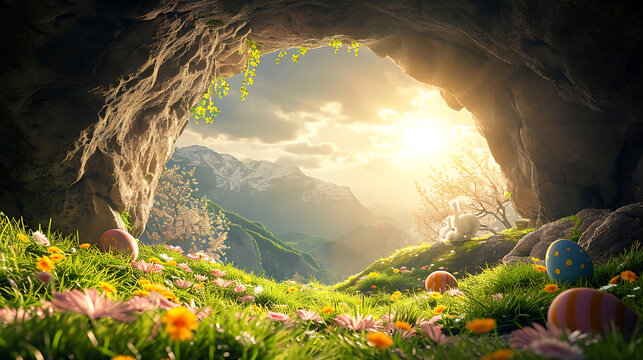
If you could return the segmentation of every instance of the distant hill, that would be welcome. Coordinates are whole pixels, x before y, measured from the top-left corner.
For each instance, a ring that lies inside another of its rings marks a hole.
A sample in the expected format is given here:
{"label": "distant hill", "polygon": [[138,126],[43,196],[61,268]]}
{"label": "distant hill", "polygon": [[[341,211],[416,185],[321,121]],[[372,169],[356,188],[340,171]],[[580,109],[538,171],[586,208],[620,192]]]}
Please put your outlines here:
{"label": "distant hill", "polygon": [[298,250],[309,253],[313,250],[325,244],[333,241],[325,238],[319,237],[314,236],[302,233],[288,233],[279,235],[277,236],[287,244]]}
{"label": "distant hill", "polygon": [[359,226],[377,223],[378,217],[360,203],[348,187],[337,185],[307,176],[296,167],[279,165],[273,162],[248,160],[243,162],[230,155],[218,153],[206,147],[200,146],[190,146],[182,148],[177,148],[167,164],[168,168],[177,165],[185,169],[196,168],[195,177],[199,184],[195,195],[204,196],[228,210],[259,221],[276,233],[303,233],[333,239]]}

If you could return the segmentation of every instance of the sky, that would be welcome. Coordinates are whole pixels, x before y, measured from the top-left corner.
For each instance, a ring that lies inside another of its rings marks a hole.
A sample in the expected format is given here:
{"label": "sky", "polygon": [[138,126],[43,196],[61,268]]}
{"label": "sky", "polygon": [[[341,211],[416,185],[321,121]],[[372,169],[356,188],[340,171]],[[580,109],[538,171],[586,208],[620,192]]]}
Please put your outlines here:
{"label": "sky", "polygon": [[214,124],[206,124],[203,120],[196,124],[192,118],[176,146],[204,145],[220,153],[230,154],[240,159],[266,160],[298,167],[307,175],[350,188],[358,199],[377,214],[392,216],[404,225],[410,225],[408,211],[419,206],[415,183],[422,181],[433,167],[441,167],[453,152],[465,147],[486,147],[486,142],[477,132],[470,113],[465,109],[456,111],[449,108],[439,94],[439,89],[418,82],[408,76],[389,58],[381,58],[361,47],[357,56],[343,48],[336,55],[330,46],[310,50],[294,64],[289,57],[296,52],[291,48],[280,64],[276,64],[277,53],[264,55],[256,71],[256,77],[245,101],[241,101],[239,89],[243,77],[241,73],[228,80],[230,91],[228,96],[215,102],[222,114],[214,118]]}

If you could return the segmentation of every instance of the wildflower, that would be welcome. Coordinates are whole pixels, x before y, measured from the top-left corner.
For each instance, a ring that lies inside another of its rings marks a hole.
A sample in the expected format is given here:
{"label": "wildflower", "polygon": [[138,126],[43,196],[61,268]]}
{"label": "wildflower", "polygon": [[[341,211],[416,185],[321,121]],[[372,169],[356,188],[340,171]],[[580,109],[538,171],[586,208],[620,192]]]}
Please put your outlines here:
{"label": "wildflower", "polygon": [[201,259],[197,256],[192,255],[188,253],[189,254],[185,254],[186,257],[192,260],[197,260]]}
{"label": "wildflower", "polygon": [[127,303],[136,311],[143,311],[161,309],[165,310],[169,310],[178,306],[178,305],[172,302],[161,294],[155,291],[149,291],[146,296],[140,296],[138,295],[130,299]]}
{"label": "wildflower", "polygon": [[152,257],[148,259],[148,262],[153,263],[160,264],[162,263],[159,259],[155,257]]}
{"label": "wildflower", "polygon": [[402,321],[395,321],[395,323],[394,323],[396,328],[408,331],[411,331],[411,326],[408,322]]}
{"label": "wildflower", "polygon": [[377,347],[381,350],[383,350],[392,345],[393,345],[393,341],[392,338],[385,334],[381,332],[375,332],[373,333],[369,333],[367,336],[367,340],[369,345],[372,346]]}
{"label": "wildflower", "polygon": [[167,265],[172,266],[176,266],[177,264],[175,260],[172,260],[168,261],[164,264]]}
{"label": "wildflower", "polygon": [[330,313],[335,312],[336,309],[335,306],[331,305],[327,305],[320,310],[322,314],[323,313],[326,314]]}
{"label": "wildflower", "polygon": [[365,317],[362,317],[358,312],[356,317],[354,317],[349,314],[344,314],[336,316],[334,320],[339,326],[355,331],[374,330],[378,330],[382,327],[380,326],[381,320],[373,320],[372,313]]}
{"label": "wildflower", "polygon": [[614,277],[609,281],[609,284],[615,284],[617,283],[619,278],[620,278],[620,275],[618,275]]}
{"label": "wildflower", "polygon": [[99,286],[102,288],[105,293],[109,294],[116,293],[116,290],[114,286],[108,282],[105,282],[101,281],[100,283],[99,281]]}
{"label": "wildflower", "polygon": [[62,252],[58,247],[54,246],[51,246],[47,248],[47,251],[51,253],[58,253]]}
{"label": "wildflower", "polygon": [[434,316],[441,315],[444,310],[446,310],[446,306],[442,305],[439,305],[435,307],[433,311]]}
{"label": "wildflower", "polygon": [[174,283],[178,288],[184,289],[189,288],[193,286],[193,283],[187,280],[183,279],[176,279],[175,278]]}
{"label": "wildflower", "polygon": [[550,293],[551,293],[555,292],[559,290],[559,287],[555,284],[549,284],[544,287],[543,291]]}
{"label": "wildflower", "polygon": [[[446,293],[447,295],[454,296],[462,298],[466,298],[465,297],[464,293],[460,290],[456,288],[453,288],[446,291]],[[432,294],[431,296],[433,296]],[[438,296],[437,298],[439,298]]]}
{"label": "wildflower", "polygon": [[496,321],[493,319],[476,319],[466,324],[466,328],[471,331],[479,334],[483,334],[488,332],[492,330],[496,327]]}
{"label": "wildflower", "polygon": [[539,258],[531,257],[531,260],[535,262],[538,262],[539,260]]}
{"label": "wildflower", "polygon": [[401,292],[397,291],[392,294],[390,299],[392,300],[390,301],[395,301],[401,296]]}
{"label": "wildflower", "polygon": [[227,272],[226,271],[222,271],[216,268],[211,271],[212,275],[218,278],[220,278],[225,275],[226,275]]}
{"label": "wildflower", "polygon": [[392,271],[396,274],[400,272],[400,270],[399,269],[395,269]]}
{"label": "wildflower", "polygon": [[55,262],[60,261],[66,259],[66,256],[63,254],[59,253],[55,253],[49,256],[49,258],[53,261]]}
{"label": "wildflower", "polygon": [[501,300],[503,299],[503,295],[502,293],[499,293],[491,295],[492,298],[496,300]]}
{"label": "wildflower", "polygon": [[254,295],[256,296],[260,295],[263,291],[263,288],[259,285],[257,285],[254,290]]}
{"label": "wildflower", "polygon": [[376,285],[372,285],[371,288],[371,289],[375,289],[378,287]]}
{"label": "wildflower", "polygon": [[444,266],[441,266],[437,269],[442,270],[446,269],[445,268]]}
{"label": "wildflower", "polygon": [[290,317],[289,316],[282,313],[280,313],[268,311],[267,313],[269,318],[274,321],[282,322],[285,324],[289,322],[290,321]]}
{"label": "wildflower", "polygon": [[140,279],[138,282],[139,285],[144,286],[151,284],[151,282],[149,280],[145,279]]}
{"label": "wildflower", "polygon": [[302,320],[307,321],[315,321],[319,323],[323,323],[322,319],[318,313],[312,310],[309,310],[299,309],[296,313]]}
{"label": "wildflower", "polygon": [[42,272],[48,272],[54,269],[55,268],[54,263],[48,256],[44,256],[40,258],[39,258],[36,265],[36,268]]}
{"label": "wildflower", "polygon": [[158,255],[166,261],[170,261],[174,259],[173,257],[169,257],[167,254],[163,253],[163,254]]}
{"label": "wildflower", "polygon": [[135,360],[137,359],[133,357],[128,355],[118,355],[110,359],[113,360]]}
{"label": "wildflower", "polygon": [[366,274],[365,276],[361,276],[359,279],[360,281],[363,280],[367,279],[367,278]]}
{"label": "wildflower", "polygon": [[541,272],[546,272],[546,267],[541,265],[535,265],[535,270]]}
{"label": "wildflower", "polygon": [[132,321],[136,318],[132,314],[134,309],[130,304],[118,301],[114,302],[99,293],[94,289],[87,289],[83,292],[75,289],[74,290],[55,293],[51,303],[56,310],[63,311],[68,311],[85,314],[92,319],[110,317],[116,320],[126,322]]}
{"label": "wildflower", "polygon": [[537,354],[547,358],[564,359],[584,359],[582,349],[577,345],[566,342],[556,338],[544,338],[532,342],[529,346],[530,350]]}
{"label": "wildflower", "polygon": [[436,299],[438,299],[442,297],[443,295],[437,292],[432,292],[431,291],[430,296]]}
{"label": "wildflower", "polygon": [[40,272],[35,274],[36,278],[37,278],[44,283],[51,283],[53,280],[53,276],[48,272]]}
{"label": "wildflower", "polygon": [[515,351],[508,349],[499,349],[490,354],[488,354],[482,357],[481,360],[506,360],[510,359],[513,355]]}
{"label": "wildflower", "polygon": [[37,231],[32,234],[32,238],[37,244],[46,246],[50,246],[50,242],[49,241],[45,235],[39,231]]}
{"label": "wildflower", "polygon": [[183,254],[183,249],[179,246],[175,246],[164,244],[164,247],[168,250],[177,252]]}
{"label": "wildflower", "polygon": [[192,331],[198,329],[198,323],[196,315],[188,309],[184,307],[177,307],[167,311],[167,312],[162,318],[162,322],[166,324],[165,331],[169,334],[170,339],[175,340],[183,341],[191,339],[194,336]]}
{"label": "wildflower", "polygon": [[185,271],[189,272],[193,272],[193,270],[186,264],[188,263],[178,263],[177,266],[178,267]]}
{"label": "wildflower", "polygon": [[132,261],[131,266],[136,269],[142,271],[146,273],[155,273],[160,272],[164,269],[163,265],[156,263],[151,262],[147,263],[143,260],[139,261],[133,262]]}
{"label": "wildflower", "polygon": [[233,281],[224,280],[220,278],[218,278],[213,281],[213,282],[216,286],[217,285],[221,287],[226,287],[234,283],[233,282]]}
{"label": "wildflower", "polygon": [[637,277],[634,272],[630,271],[631,270],[627,270],[623,272],[620,275],[623,280],[625,280],[629,281],[629,283],[636,281]]}
{"label": "wildflower", "polygon": [[251,309],[252,311],[257,312],[261,310],[262,309],[255,304],[254,303],[251,307]]}
{"label": "wildflower", "polygon": [[30,241],[28,237],[26,235],[22,234],[18,234],[16,235],[18,239],[24,242],[28,242]]}
{"label": "wildflower", "polygon": [[145,296],[149,296],[150,294],[150,292],[143,290],[142,290],[138,289],[140,290],[135,290],[133,293],[134,296],[140,296],[144,297]]}
{"label": "wildflower", "polygon": [[79,248],[84,249],[86,249],[90,247],[90,244],[88,243],[83,243],[79,245]]}
{"label": "wildflower", "polygon": [[424,334],[425,334],[433,341],[438,344],[444,344],[448,342],[449,338],[441,332],[441,326],[434,325],[430,322],[422,322],[419,326]]}
{"label": "wildflower", "polygon": [[251,295],[246,295],[242,297],[241,296],[240,301],[244,302],[249,301],[254,301],[255,299],[255,297]]}
{"label": "wildflower", "polygon": [[240,293],[245,291],[245,286],[241,284],[237,284],[234,289],[234,290],[236,293]]}
{"label": "wildflower", "polygon": [[298,290],[296,287],[291,287],[287,290],[289,292],[287,293],[291,293],[294,292]]}
{"label": "wildflower", "polygon": [[547,322],[546,327],[534,322],[533,326],[527,326],[523,328],[512,331],[510,343],[511,348],[520,349],[528,348],[532,342],[540,339],[551,338],[560,339],[563,333],[568,334],[568,331],[564,328],[558,327],[551,322]]}

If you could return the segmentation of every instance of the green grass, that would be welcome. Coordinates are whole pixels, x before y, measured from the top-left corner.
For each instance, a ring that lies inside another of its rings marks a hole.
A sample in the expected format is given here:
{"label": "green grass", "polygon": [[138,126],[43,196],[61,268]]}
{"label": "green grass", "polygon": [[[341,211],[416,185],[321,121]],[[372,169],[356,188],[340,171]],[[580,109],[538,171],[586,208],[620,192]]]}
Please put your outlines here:
{"label": "green grass", "polygon": [[[131,267],[128,260],[119,255],[102,253],[95,247],[80,249],[77,238],[44,231],[52,244],[60,248],[67,257],[55,264],[53,285],[44,284],[35,277],[37,258],[47,254],[47,247],[18,239],[18,234],[30,235],[31,231],[15,221],[0,216],[0,307],[14,308],[39,306],[52,298],[52,292],[73,289],[99,288],[100,281],[111,283],[116,289],[113,300],[128,300],[139,287],[140,278],[163,284],[177,277],[195,281],[194,274],[208,275],[214,267],[228,272],[223,278],[248,285],[243,293],[235,293],[232,287],[222,288],[212,283],[212,275],[201,289],[173,289],[178,302],[193,303],[198,307],[210,306],[213,310],[210,316],[201,320],[193,338],[184,342],[170,339],[160,320],[164,310],[143,312],[133,323],[121,323],[109,318],[92,320],[81,314],[56,312],[45,318],[21,319],[0,324],[0,353],[9,358],[38,359],[109,359],[117,355],[127,355],[143,359],[175,358],[180,359],[350,359],[354,358],[375,359],[476,359],[495,350],[508,347],[508,337],[502,335],[520,326],[543,321],[550,303],[556,295],[543,292],[542,287],[550,282],[546,274],[527,264],[503,265],[487,269],[477,276],[470,275],[459,282],[465,298],[445,296],[435,299],[422,290],[404,290],[398,300],[391,300],[391,292],[382,287],[370,292],[343,291],[314,282],[305,285],[274,281],[238,270],[232,266],[190,259],[159,246],[141,246],[139,259],[158,258],[164,253],[188,264],[195,272],[191,273],[167,264],[161,273],[145,274]],[[446,305],[449,316],[441,320],[446,334],[457,336],[458,340],[450,344],[437,346],[424,335],[403,339],[396,332],[393,337],[394,345],[384,350],[367,345],[366,333],[349,331],[334,325],[332,319],[339,314],[373,314],[376,319],[395,310],[396,319],[413,322],[419,318],[431,318],[436,305]],[[628,342],[618,334],[612,334],[602,341],[588,346],[584,351],[588,358],[600,359],[617,354],[634,359],[643,349],[638,335]],[[599,287],[607,284],[610,278],[624,270],[631,270],[640,275],[643,270],[643,251],[638,247],[596,269],[594,279],[584,286]],[[268,310],[284,313],[296,319],[295,311],[300,308],[318,310],[327,305],[335,305],[336,311],[322,315],[323,324],[296,321],[291,327],[264,319]],[[622,282],[608,291],[621,298],[639,313],[643,311],[640,286],[643,282],[640,278],[632,284]],[[388,281],[393,289],[418,280],[415,273],[403,274],[382,271],[355,282]],[[489,335],[475,335],[463,328],[467,322],[479,318],[495,318],[498,324],[497,329]],[[258,284],[265,290],[255,298],[256,309],[240,301],[241,296],[251,294]],[[515,353],[514,359],[535,359],[540,358],[527,350]],[[419,252],[419,248],[402,251],[410,257]],[[504,298],[499,301],[490,297],[501,292]],[[636,326],[639,335],[643,329],[643,323]]]}

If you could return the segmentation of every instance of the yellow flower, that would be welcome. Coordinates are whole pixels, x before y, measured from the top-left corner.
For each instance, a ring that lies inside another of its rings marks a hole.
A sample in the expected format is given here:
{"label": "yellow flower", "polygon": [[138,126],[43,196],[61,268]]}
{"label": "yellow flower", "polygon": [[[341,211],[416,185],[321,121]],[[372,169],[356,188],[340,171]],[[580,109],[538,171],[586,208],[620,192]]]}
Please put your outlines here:
{"label": "yellow flower", "polygon": [[433,311],[434,316],[440,315],[445,309],[446,311],[446,306],[442,305],[438,305]]}
{"label": "yellow flower", "polygon": [[148,259],[148,262],[153,263],[162,264],[162,261],[155,257],[152,257]]}
{"label": "yellow flower", "polygon": [[251,310],[257,312],[261,310],[261,308],[254,304],[251,306]]}
{"label": "yellow flower", "polygon": [[539,258],[531,257],[531,260],[535,262],[538,262],[539,260]]}
{"label": "yellow flower", "polygon": [[66,259],[66,257],[64,254],[56,253],[55,253],[50,256],[50,259],[55,262]]}
{"label": "yellow flower", "polygon": [[48,272],[54,269],[55,268],[54,263],[48,256],[44,256],[40,258],[39,258],[35,267],[39,270],[43,272]]}
{"label": "yellow flower", "polygon": [[140,279],[138,282],[139,285],[143,286],[151,284],[151,282],[149,280],[145,279]]}
{"label": "yellow flower", "polygon": [[431,291],[430,296],[436,299],[438,299],[442,297],[443,295],[437,292],[432,292]]}
{"label": "yellow flower", "polygon": [[368,275],[368,277],[374,277],[380,275],[376,272],[370,272]]}
{"label": "yellow flower", "polygon": [[51,246],[47,248],[47,251],[51,253],[58,253],[62,252],[58,247],[54,246]]}
{"label": "yellow flower", "polygon": [[630,284],[631,283],[635,281],[636,281],[637,277],[634,272],[630,271],[631,270],[627,270],[623,272],[620,275],[623,280],[628,280]]}
{"label": "yellow flower", "polygon": [[411,331],[411,326],[408,322],[400,321],[395,321],[395,323],[394,323],[396,327],[397,328],[409,331]]}
{"label": "yellow flower", "polygon": [[28,238],[26,235],[22,234],[17,234],[17,238],[22,241],[25,242],[30,242],[29,236]]}
{"label": "yellow flower", "polygon": [[550,293],[551,293],[555,292],[559,290],[559,287],[555,284],[549,284],[544,287],[543,291]]}
{"label": "yellow flower", "polygon": [[137,290],[133,292],[133,296],[148,296],[151,294],[147,291],[143,290]]}
{"label": "yellow flower", "polygon": [[506,360],[510,359],[513,355],[515,351],[508,349],[500,349],[490,354],[488,354],[482,357],[481,360]]}
{"label": "yellow flower", "polygon": [[88,243],[83,243],[79,245],[80,248],[85,249],[89,248],[90,246],[90,244]]}
{"label": "yellow flower", "polygon": [[167,262],[166,261],[165,265],[174,266],[178,265],[176,264],[178,263],[174,260],[171,260]]}
{"label": "yellow flower", "polygon": [[137,359],[131,356],[125,355],[118,355],[110,359],[113,360],[135,360]]}
{"label": "yellow flower", "polygon": [[287,291],[290,293],[297,291],[297,288],[293,287],[289,288]]}
{"label": "yellow flower", "polygon": [[328,305],[324,307],[323,307],[320,312],[326,314],[330,313],[335,312],[336,308],[334,307],[336,306]]}
{"label": "yellow flower", "polygon": [[618,280],[620,277],[620,275],[618,275],[614,277],[609,281],[609,284],[616,284]]}
{"label": "yellow flower", "polygon": [[176,307],[166,312],[161,321],[166,324],[165,331],[169,334],[170,339],[175,340],[183,341],[191,339],[193,336],[192,330],[196,330],[198,327],[198,322],[195,314],[186,308],[184,307]]}
{"label": "yellow flower", "polygon": [[383,350],[392,345],[393,345],[393,340],[387,335],[381,332],[374,332],[368,334],[367,337],[368,344],[371,346],[375,346],[379,348],[381,350]]}
{"label": "yellow flower", "polygon": [[488,332],[492,330],[496,327],[496,321],[493,319],[476,319],[466,324],[466,328],[471,331],[479,334],[483,334]]}
{"label": "yellow flower", "polygon": [[394,292],[391,296],[391,301],[395,301],[401,296],[401,292],[398,291]]}
{"label": "yellow flower", "polygon": [[396,274],[399,273],[399,269],[395,269],[392,271]]}
{"label": "yellow flower", "polygon": [[546,271],[546,267],[541,265],[535,265],[535,270],[540,272],[544,272]]}
{"label": "yellow flower", "polygon": [[108,282],[104,282],[103,281],[99,282],[99,285],[106,294],[109,294],[116,293],[116,289],[113,285]]}

